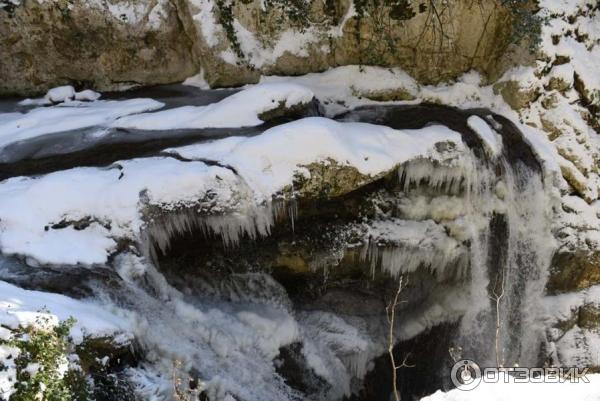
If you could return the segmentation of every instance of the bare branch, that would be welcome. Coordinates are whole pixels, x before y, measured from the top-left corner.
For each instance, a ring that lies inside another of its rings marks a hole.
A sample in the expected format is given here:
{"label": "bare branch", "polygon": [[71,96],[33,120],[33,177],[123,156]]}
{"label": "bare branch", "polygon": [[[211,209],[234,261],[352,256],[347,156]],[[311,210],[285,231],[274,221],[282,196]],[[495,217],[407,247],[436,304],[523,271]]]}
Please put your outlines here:
{"label": "bare branch", "polygon": [[389,324],[388,339],[388,352],[392,366],[392,383],[393,393],[395,401],[400,401],[400,395],[397,384],[397,370],[401,368],[410,368],[415,366],[407,363],[410,353],[406,356],[400,365],[397,364],[393,352],[395,342],[394,337],[395,311],[400,302],[399,298],[402,291],[408,282],[408,279],[404,285],[404,277],[400,276],[396,293],[392,301],[386,306],[386,316]]}

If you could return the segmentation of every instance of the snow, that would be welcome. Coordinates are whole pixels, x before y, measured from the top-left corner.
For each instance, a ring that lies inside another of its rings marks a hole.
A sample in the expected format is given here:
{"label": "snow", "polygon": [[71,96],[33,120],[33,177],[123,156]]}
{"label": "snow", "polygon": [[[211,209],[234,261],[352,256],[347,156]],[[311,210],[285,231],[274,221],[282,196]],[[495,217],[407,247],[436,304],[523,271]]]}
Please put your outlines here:
{"label": "snow", "polygon": [[[383,68],[367,66],[345,66],[330,69],[321,73],[313,73],[297,77],[265,76],[261,77],[261,83],[286,82],[299,84],[311,89],[324,106],[327,116],[332,116],[359,106],[371,104],[382,104],[363,97],[359,98],[361,92],[372,92],[402,89],[412,94],[418,94],[418,85],[415,80],[399,68]],[[404,102],[393,103],[413,103],[415,102]]]}
{"label": "snow", "polygon": [[579,327],[578,315],[581,308],[593,308],[600,311],[600,285],[596,285],[580,291],[545,297],[543,301],[548,315],[548,326],[553,327],[549,332],[549,341],[551,341],[551,349],[554,362],[560,366],[600,366],[600,333],[597,329],[586,327]]}
{"label": "snow", "polygon": [[272,46],[267,47],[263,46],[262,42],[249,30],[235,19],[233,25],[238,40],[240,44],[240,49],[251,65],[257,68],[269,65],[274,65],[280,57],[287,53],[300,57],[309,57],[308,49],[309,45],[318,41],[319,35],[314,27],[310,27],[304,30],[289,29],[282,32]]}
{"label": "snow", "polygon": [[85,90],[75,93],[75,100],[84,101],[94,101],[98,100],[101,96],[101,94],[97,92],[90,90]]}
{"label": "snow", "polygon": [[[256,34],[234,18],[233,27],[241,51],[246,62],[253,67],[258,68],[273,65],[285,54],[291,54],[298,57],[308,57],[311,46],[317,45],[322,39],[323,35],[340,36],[346,23],[354,14],[354,7],[351,8],[338,26],[333,27],[327,32],[320,32],[318,28],[313,26],[306,29],[286,29],[279,33],[277,37],[266,39]],[[237,55],[233,50],[227,39],[223,27],[217,23],[215,2],[211,0],[192,0],[191,2],[195,8],[195,13],[193,17],[204,41],[211,48],[219,47],[219,53],[223,61],[230,64],[236,64],[240,62]]]}
{"label": "snow", "polygon": [[92,90],[84,90],[76,93],[75,89],[69,85],[67,86],[63,86],[50,89],[43,98],[35,99],[26,99],[18,103],[23,106],[40,106],[53,104],[67,102],[74,100],[85,101],[93,101],[98,100],[102,95]]}
{"label": "snow", "polygon": [[[260,224],[259,232],[265,233],[273,219],[255,210],[292,183],[296,174],[307,175],[306,165],[334,161],[341,165],[353,167],[367,178],[391,171],[407,160],[420,157],[442,160],[449,154],[439,154],[435,145],[441,142],[454,142],[456,153],[464,150],[460,135],[443,126],[432,126],[419,130],[395,130],[381,126],[357,123],[342,123],[323,118],[307,118],[272,128],[255,137],[235,137],[169,150],[193,161],[186,162],[167,157],[156,157],[117,162],[110,168],[76,168],[33,178],[17,177],[0,182],[0,248],[3,253],[29,256],[44,264],[79,264],[92,265],[105,263],[121,238],[139,239],[145,224],[143,213],[149,206],[175,212],[181,208],[198,206],[211,193],[211,209],[204,210],[210,229],[234,242],[239,234],[236,227],[242,224],[246,232],[254,232],[253,224]],[[84,229],[76,230],[68,223],[66,228],[52,228],[57,223],[87,220],[91,223]],[[202,160],[214,160],[228,167],[208,166]],[[182,215],[183,220],[167,231],[189,224]],[[226,218],[209,214],[239,213]]]}
{"label": "snow", "polygon": [[222,27],[218,25],[215,16],[213,12],[214,6],[213,0],[191,0],[191,3],[198,8],[199,12],[192,17],[199,25],[202,36],[209,47],[215,47],[219,42],[218,33],[222,33]]}
{"label": "snow", "polygon": [[4,366],[0,371],[0,394],[3,398],[6,397],[10,398],[11,396],[16,390],[14,386],[16,382],[16,373],[17,375],[15,359],[19,356],[20,352],[18,348],[5,345],[0,345],[0,366]]}
{"label": "snow", "polygon": [[[291,77],[275,76],[262,76],[260,83],[296,83],[311,89],[322,106],[326,115],[332,117],[358,107],[370,105],[393,104],[407,105],[427,102],[445,104],[466,109],[484,107],[511,120],[523,133],[526,140],[549,174],[556,180],[561,181],[560,166],[567,162],[557,151],[555,145],[547,139],[547,133],[543,131],[538,117],[533,127],[523,122],[527,121],[532,122],[531,118],[526,120],[508,105],[500,95],[494,93],[493,86],[482,86],[482,78],[476,71],[468,72],[451,83],[435,85],[420,85],[400,68],[385,68],[369,66],[344,66],[330,69],[324,72]],[[385,102],[373,101],[362,95],[390,90],[402,90],[414,96],[415,100]],[[535,76],[532,68],[517,68],[506,73],[504,78],[515,77],[533,86]],[[579,118],[586,130],[590,130],[580,116]],[[589,151],[580,151],[581,156]],[[554,113],[559,117],[561,113]]]}
{"label": "snow", "polygon": [[211,159],[233,167],[250,185],[264,194],[274,194],[291,184],[296,173],[304,171],[298,167],[317,162],[335,161],[339,164],[356,168],[359,173],[366,176],[373,176],[389,171],[406,161],[421,156],[426,157],[442,157],[435,151],[435,144],[441,142],[451,142],[457,145],[457,151],[465,150],[459,134],[443,126],[433,126],[418,130],[395,130],[387,127],[361,123],[341,123],[321,117],[313,117],[299,120],[272,128],[258,136],[247,138],[234,138],[169,150],[189,159]]}
{"label": "snow", "polygon": [[214,128],[225,128],[249,126],[256,126],[264,123],[260,118],[261,114],[275,109],[282,106],[288,108],[308,103],[313,99],[313,92],[301,86],[293,84],[266,84],[253,86],[213,104],[205,106],[186,106],[154,113],[149,113],[120,118],[112,125],[116,127],[152,130],[183,129]]}
{"label": "snow", "polygon": [[136,24],[141,21],[144,16],[146,9],[146,3],[136,3],[128,1],[117,1],[115,2],[104,2],[103,4],[114,17],[124,22],[131,24]]}
{"label": "snow", "polygon": [[[53,264],[103,264],[116,246],[116,239],[124,237],[136,238],[143,224],[141,212],[144,207],[165,204],[173,207],[203,199],[209,191],[220,195],[219,199],[223,207],[234,200],[235,178],[230,170],[219,167],[211,167],[199,162],[187,163],[168,158],[148,158],[119,162],[120,168],[79,168],[53,173],[37,178],[17,177],[0,182],[0,246],[3,253],[28,255],[42,263]],[[52,225],[64,221],[78,221],[88,218],[93,222],[83,230],[76,230],[71,226],[54,229]]]}
{"label": "snow", "polygon": [[507,376],[503,375],[497,383],[482,383],[477,387],[470,391],[464,391],[457,389],[452,390],[446,393],[439,391],[432,395],[421,399],[421,401],[529,401],[533,400],[556,401],[572,400],[583,401],[598,401],[600,397],[597,390],[600,386],[600,374],[591,374],[587,376],[589,383],[582,382],[576,383],[516,383]]}
{"label": "snow", "polygon": [[45,97],[46,99],[53,103],[57,103],[64,102],[68,100],[72,100],[75,96],[75,89],[71,86],[60,86],[62,87],[57,87],[49,90]]}
{"label": "snow", "polygon": [[167,8],[170,4],[169,0],[158,0],[155,5],[150,11],[148,15],[148,20],[147,24],[151,29],[155,30],[159,30],[162,24],[166,21],[168,17],[168,13]]}
{"label": "snow", "polygon": [[0,113],[0,148],[16,142],[44,135],[96,126],[107,126],[120,117],[157,109],[163,107],[162,103],[149,99],[133,99],[121,101],[98,101],[88,102],[72,101],[49,107],[41,107],[19,115],[12,113],[6,118]]}
{"label": "snow", "polygon": [[199,73],[193,76],[189,77],[181,83],[184,85],[196,87],[200,89],[206,90],[210,90],[210,86],[206,81],[204,75],[204,70],[201,70]]}
{"label": "snow", "polygon": [[484,144],[485,148],[489,155],[495,158],[501,154],[502,150],[502,140],[501,136],[496,133],[484,120],[477,116],[470,116],[467,121],[468,126],[480,137]]}
{"label": "snow", "polygon": [[98,301],[93,303],[70,298],[62,295],[22,289],[0,280],[0,325],[13,329],[40,323],[53,325],[72,317],[77,320],[70,334],[76,343],[80,343],[87,337],[100,337],[117,336],[119,341],[125,341],[131,338],[130,330],[133,324],[132,315],[107,304],[103,304]]}

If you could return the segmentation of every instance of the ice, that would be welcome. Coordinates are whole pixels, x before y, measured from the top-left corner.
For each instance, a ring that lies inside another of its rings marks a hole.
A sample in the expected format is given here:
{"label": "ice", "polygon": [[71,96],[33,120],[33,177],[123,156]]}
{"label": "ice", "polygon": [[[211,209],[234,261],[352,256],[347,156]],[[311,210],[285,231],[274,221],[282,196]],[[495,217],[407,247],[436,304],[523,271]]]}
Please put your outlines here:
{"label": "ice", "polygon": [[305,345],[302,352],[306,359],[309,367],[313,369],[315,373],[334,386],[328,394],[329,399],[337,399],[351,394],[351,382],[353,378],[362,379],[367,372],[369,362],[375,357],[383,352],[385,345],[382,340],[384,337],[382,332],[380,338],[366,332],[366,322],[360,320],[348,321],[341,316],[329,312],[319,311],[303,312],[299,317]]}
{"label": "ice", "polygon": [[226,98],[216,103],[205,106],[185,106],[164,111],[120,118],[112,124],[116,127],[150,130],[213,128],[225,128],[251,126],[256,126],[264,123],[260,118],[260,114],[282,107],[289,108],[309,103],[313,97],[312,91],[297,84],[264,84],[250,87]]}
{"label": "ice", "polygon": [[[141,231],[145,224],[143,213],[146,209],[174,211],[178,208],[200,206],[203,200],[209,203],[218,200],[214,213],[223,212],[243,201],[235,191],[243,187],[231,170],[198,162],[182,162],[172,158],[157,157],[124,161],[112,168],[79,168],[58,172],[35,178],[17,177],[0,182],[0,245],[3,253],[30,256],[42,263],[53,264],[104,264],[115,247],[115,241],[121,238],[140,240]],[[251,203],[253,199],[246,199],[245,204]]]}
{"label": "ice", "polygon": [[119,117],[157,109],[164,107],[162,103],[149,99],[132,99],[121,101],[101,101],[87,102],[73,101],[49,107],[36,108],[26,113],[21,114],[17,119],[13,112],[7,120],[3,119],[0,113],[0,149],[9,144],[39,136],[96,126],[107,126]]}
{"label": "ice", "polygon": [[143,241],[151,248],[146,250],[153,256],[153,245],[157,245],[162,252],[166,253],[169,247],[171,239],[176,236],[189,233],[196,229],[200,229],[208,237],[215,236],[221,238],[225,246],[231,247],[237,245],[244,236],[251,239],[255,239],[269,235],[271,228],[274,223],[274,214],[270,207],[257,207],[250,210],[238,211],[230,215],[208,216],[201,216],[193,211],[170,213],[163,218],[154,220],[145,230],[148,237]]}
{"label": "ice", "polygon": [[395,219],[380,221],[376,221],[369,224],[367,233],[368,241],[361,254],[362,259],[370,260],[373,271],[378,267],[393,277],[397,277],[402,274],[413,272],[420,267],[429,269],[440,277],[444,277],[444,269],[451,264],[460,265],[464,271],[468,265],[468,250],[455,240],[447,235],[443,227],[430,220],[418,221]]}
{"label": "ice", "polygon": [[502,149],[502,140],[501,136],[496,133],[484,120],[477,116],[470,116],[467,121],[468,126],[480,137],[484,144],[485,149],[492,158],[496,158],[501,153]]}

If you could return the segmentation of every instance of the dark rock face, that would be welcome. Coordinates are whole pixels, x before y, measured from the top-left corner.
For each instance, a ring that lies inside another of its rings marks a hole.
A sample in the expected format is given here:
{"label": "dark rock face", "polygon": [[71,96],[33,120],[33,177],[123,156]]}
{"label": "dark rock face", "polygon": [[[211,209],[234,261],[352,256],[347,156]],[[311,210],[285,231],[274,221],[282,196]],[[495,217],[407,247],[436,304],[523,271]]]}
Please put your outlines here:
{"label": "dark rock face", "polygon": [[[450,372],[454,363],[450,356],[449,350],[453,347],[452,339],[457,330],[457,324],[442,324],[410,340],[397,344],[393,351],[395,361],[399,364],[404,362],[406,366],[398,370],[398,388],[402,400],[418,400],[423,397],[431,394],[438,390],[448,391],[455,387],[450,383],[448,372]],[[359,393],[348,398],[347,401],[360,401],[387,400],[392,391],[392,368],[389,355],[385,354],[374,360],[374,368],[367,375],[364,380],[364,387]]]}

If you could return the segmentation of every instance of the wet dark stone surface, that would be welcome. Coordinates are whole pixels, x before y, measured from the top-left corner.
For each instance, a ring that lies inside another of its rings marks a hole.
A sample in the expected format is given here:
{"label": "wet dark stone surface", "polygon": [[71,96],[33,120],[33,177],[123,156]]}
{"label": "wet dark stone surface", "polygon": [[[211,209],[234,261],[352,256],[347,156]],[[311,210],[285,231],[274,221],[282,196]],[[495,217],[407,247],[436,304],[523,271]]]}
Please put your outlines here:
{"label": "wet dark stone surface", "polygon": [[277,373],[282,377],[288,386],[308,396],[319,394],[323,390],[327,383],[312,370],[308,366],[306,359],[302,353],[302,343],[294,343],[280,349],[280,354],[274,361]]}
{"label": "wet dark stone surface", "polygon": [[[439,390],[447,391],[454,388],[450,380],[450,373],[454,362],[450,356],[449,349],[453,346],[452,341],[459,325],[453,322],[439,325],[424,333],[410,340],[397,344],[394,349],[394,359],[399,366],[404,360],[408,366],[398,369],[398,390],[403,401],[416,401]],[[385,353],[374,361],[375,366],[365,377],[363,390],[359,394],[349,397],[344,401],[387,401],[392,400],[392,367],[389,354]]]}
{"label": "wet dark stone surface", "polygon": [[461,134],[464,141],[474,152],[477,157],[484,160],[483,149],[483,143],[477,134],[468,125],[466,120],[473,115],[477,115],[490,125],[490,117],[500,125],[495,130],[502,136],[504,156],[510,164],[521,162],[535,171],[541,171],[540,163],[530,147],[524,140],[521,132],[510,120],[486,109],[461,109],[449,106],[423,103],[424,104],[405,106],[372,106],[362,107],[344,114],[338,118],[344,121],[357,121],[384,125],[396,129],[418,129],[433,125],[443,125]]}
{"label": "wet dark stone surface", "polygon": [[0,256],[0,280],[13,284],[25,289],[49,292],[60,294],[79,299],[89,297],[94,295],[94,291],[95,283],[102,283],[107,287],[119,285],[120,279],[115,271],[111,269],[98,267],[92,268],[71,266],[67,267],[55,266],[57,267],[43,266],[33,267],[16,258],[7,256]]}

